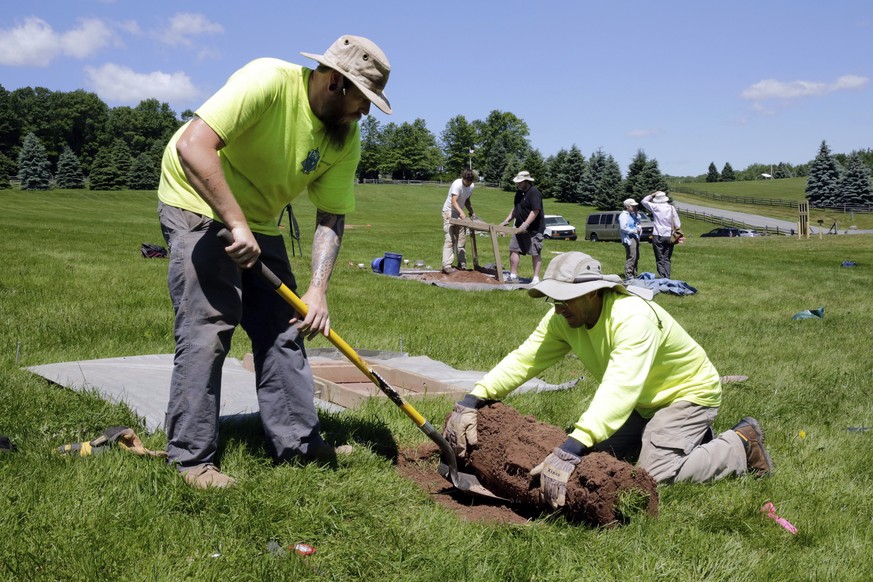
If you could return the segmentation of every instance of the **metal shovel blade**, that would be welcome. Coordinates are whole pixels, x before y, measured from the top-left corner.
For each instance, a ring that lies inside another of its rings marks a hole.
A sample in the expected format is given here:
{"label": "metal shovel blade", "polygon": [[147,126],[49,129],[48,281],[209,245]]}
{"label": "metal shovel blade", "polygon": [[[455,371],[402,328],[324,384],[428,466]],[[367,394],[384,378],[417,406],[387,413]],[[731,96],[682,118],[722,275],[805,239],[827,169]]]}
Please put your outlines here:
{"label": "metal shovel blade", "polygon": [[496,495],[483,486],[480,482],[477,477],[471,474],[459,472],[455,467],[454,471],[448,464],[441,462],[438,467],[438,473],[444,478],[451,482],[458,490],[480,496],[508,502],[511,500]]}

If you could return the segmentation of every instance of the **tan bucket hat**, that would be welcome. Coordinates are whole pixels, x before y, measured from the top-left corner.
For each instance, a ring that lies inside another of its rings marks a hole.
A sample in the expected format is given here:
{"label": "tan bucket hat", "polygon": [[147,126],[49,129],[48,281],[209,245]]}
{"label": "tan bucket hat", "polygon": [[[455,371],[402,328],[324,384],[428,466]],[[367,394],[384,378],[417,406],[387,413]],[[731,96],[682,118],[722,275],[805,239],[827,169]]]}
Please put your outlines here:
{"label": "tan bucket hat", "polygon": [[355,84],[374,105],[387,114],[392,114],[392,109],[384,90],[390,74],[390,64],[385,54],[377,45],[367,38],[345,34],[334,42],[323,55],[304,52],[299,53],[339,72]]}
{"label": "tan bucket hat", "polygon": [[662,204],[667,203],[669,199],[666,193],[662,191],[657,191],[653,193],[652,203]]}
{"label": "tan bucket hat", "polygon": [[533,182],[535,181],[528,171],[520,171],[513,179],[513,183],[519,183],[525,181]]}
{"label": "tan bucket hat", "polygon": [[587,254],[579,252],[567,252],[559,255],[550,262],[541,282],[528,290],[530,296],[536,298],[547,296],[559,301],[566,301],[602,288],[611,288],[622,294],[633,294],[649,300],[653,298],[653,293],[650,289],[634,286],[626,287],[618,275],[603,275],[601,269],[601,263]]}

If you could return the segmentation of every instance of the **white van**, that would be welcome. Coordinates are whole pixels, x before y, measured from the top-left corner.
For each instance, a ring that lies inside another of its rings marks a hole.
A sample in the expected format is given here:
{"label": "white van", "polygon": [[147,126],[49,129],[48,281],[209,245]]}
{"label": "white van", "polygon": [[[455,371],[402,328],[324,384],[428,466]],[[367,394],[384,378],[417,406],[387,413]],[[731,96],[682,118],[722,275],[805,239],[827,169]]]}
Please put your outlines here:
{"label": "white van", "polygon": [[[621,241],[621,236],[619,224],[619,216],[622,211],[600,211],[589,214],[586,224],[585,238],[593,242],[602,241]],[[651,242],[654,224],[645,212],[640,211],[642,231],[640,238],[640,242]]]}

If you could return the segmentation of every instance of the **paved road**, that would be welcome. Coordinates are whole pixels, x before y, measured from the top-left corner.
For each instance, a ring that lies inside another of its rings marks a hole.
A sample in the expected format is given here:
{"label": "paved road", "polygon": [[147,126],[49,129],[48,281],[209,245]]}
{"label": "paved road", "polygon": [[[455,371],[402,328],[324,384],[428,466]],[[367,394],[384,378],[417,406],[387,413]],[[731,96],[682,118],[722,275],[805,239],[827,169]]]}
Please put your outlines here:
{"label": "paved road", "polygon": [[[677,209],[710,214],[716,216],[734,220],[755,226],[762,231],[764,227],[775,231],[778,226],[779,232],[797,232],[797,224],[793,222],[771,218],[753,214],[708,207],[700,205],[674,201],[674,204]],[[854,230],[840,229],[837,234],[873,234],[873,230]],[[811,225],[811,234],[818,234],[820,229],[819,225]],[[826,235],[828,229],[822,229]]]}

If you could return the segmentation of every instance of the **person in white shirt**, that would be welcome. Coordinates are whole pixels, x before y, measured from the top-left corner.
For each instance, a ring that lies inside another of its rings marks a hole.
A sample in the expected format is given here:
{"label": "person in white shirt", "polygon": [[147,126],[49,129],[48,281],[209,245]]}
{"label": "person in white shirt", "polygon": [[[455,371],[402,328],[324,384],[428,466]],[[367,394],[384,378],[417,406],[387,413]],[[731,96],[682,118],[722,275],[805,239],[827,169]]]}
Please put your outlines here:
{"label": "person in white shirt", "polygon": [[457,270],[453,265],[453,261],[456,257],[459,270],[466,270],[466,256],[465,252],[466,238],[466,228],[459,225],[454,225],[449,222],[449,218],[462,219],[468,218],[464,208],[469,212],[470,218],[474,220],[478,219],[473,210],[471,199],[474,187],[474,175],[471,169],[465,169],[462,173],[460,178],[456,179],[452,184],[442,210],[445,239],[442,257],[442,273],[451,274]]}
{"label": "person in white shirt", "polygon": [[658,277],[669,279],[671,274],[671,261],[674,247],[673,232],[681,228],[681,222],[675,208],[669,203],[669,199],[665,192],[657,191],[643,198],[641,202],[644,207],[652,213],[654,225],[652,241]]}

